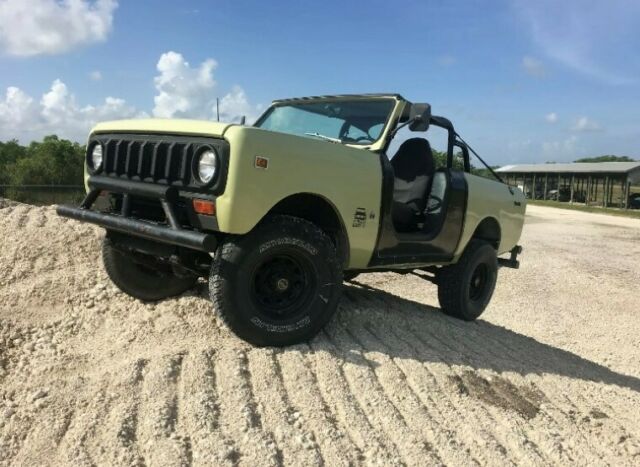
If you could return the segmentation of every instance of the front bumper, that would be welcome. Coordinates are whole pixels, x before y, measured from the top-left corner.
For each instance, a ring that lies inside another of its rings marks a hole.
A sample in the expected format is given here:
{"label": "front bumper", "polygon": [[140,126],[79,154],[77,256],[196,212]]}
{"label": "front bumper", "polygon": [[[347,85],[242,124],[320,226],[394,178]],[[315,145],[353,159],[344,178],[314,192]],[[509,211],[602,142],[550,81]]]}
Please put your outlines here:
{"label": "front bumper", "polygon": [[[177,220],[174,204],[178,198],[178,192],[176,187],[157,185],[127,180],[122,180],[99,176],[91,176],[88,182],[90,190],[79,207],[64,205],[58,206],[56,211],[58,215],[98,225],[107,229],[159,242],[206,252],[214,252],[217,246],[217,238],[213,235],[183,228]],[[166,216],[167,224],[153,222],[130,217],[131,211],[131,196],[137,196],[158,199]],[[122,208],[120,214],[98,212],[90,210],[102,190],[112,193],[119,193],[123,195]]]}

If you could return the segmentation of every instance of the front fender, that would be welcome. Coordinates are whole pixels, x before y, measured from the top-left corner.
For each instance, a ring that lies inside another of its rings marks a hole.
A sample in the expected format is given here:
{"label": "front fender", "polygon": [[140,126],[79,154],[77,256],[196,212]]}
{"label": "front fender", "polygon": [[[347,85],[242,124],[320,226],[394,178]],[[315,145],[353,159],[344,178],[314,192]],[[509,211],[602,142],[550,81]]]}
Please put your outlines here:
{"label": "front fender", "polygon": [[[350,268],[365,268],[375,247],[380,211],[382,175],[378,155],[365,150],[310,138],[267,131],[252,127],[232,126],[223,135],[230,145],[231,150],[226,190],[217,200],[218,226],[223,233],[246,234],[276,205],[284,199],[298,193],[308,193],[324,198],[334,206],[345,226],[350,248]],[[257,156],[267,159],[268,163],[266,169],[256,165]]]}

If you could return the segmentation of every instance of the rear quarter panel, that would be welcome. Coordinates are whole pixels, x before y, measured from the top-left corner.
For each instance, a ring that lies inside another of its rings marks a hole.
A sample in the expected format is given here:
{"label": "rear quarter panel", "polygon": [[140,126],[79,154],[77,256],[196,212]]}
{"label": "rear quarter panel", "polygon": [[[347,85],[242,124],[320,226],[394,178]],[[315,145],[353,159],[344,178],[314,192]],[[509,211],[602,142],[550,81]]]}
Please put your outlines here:
{"label": "rear quarter panel", "polygon": [[[375,247],[380,210],[382,173],[378,155],[369,151],[304,137],[273,132],[251,127],[231,126],[223,135],[229,142],[231,151],[227,182],[224,194],[217,199],[217,209],[218,223],[221,231],[234,234],[248,233],[278,202],[291,195],[302,193],[308,193],[320,196],[334,206],[346,230],[350,246],[349,268],[365,268]],[[255,159],[258,155],[269,160],[267,169],[256,168]],[[366,212],[365,222],[353,222],[357,209]]]}
{"label": "rear quarter panel", "polygon": [[487,217],[492,217],[498,222],[501,232],[501,239],[498,250],[498,254],[508,252],[516,245],[520,238],[523,226],[526,207],[526,200],[522,191],[516,188],[511,188],[512,193],[507,185],[482,177],[465,173],[468,189],[467,211],[461,240],[455,253],[455,262],[460,257],[479,224]]}

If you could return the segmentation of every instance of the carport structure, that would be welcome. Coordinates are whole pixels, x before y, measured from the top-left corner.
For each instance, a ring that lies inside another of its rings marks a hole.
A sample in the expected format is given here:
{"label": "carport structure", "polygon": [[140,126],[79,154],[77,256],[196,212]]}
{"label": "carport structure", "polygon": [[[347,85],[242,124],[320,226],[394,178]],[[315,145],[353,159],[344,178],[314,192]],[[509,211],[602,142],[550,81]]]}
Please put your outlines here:
{"label": "carport structure", "polygon": [[508,184],[520,187],[529,199],[555,199],[560,201],[577,202],[593,205],[601,205],[605,207],[617,207],[628,208],[629,197],[633,185],[640,185],[640,161],[634,162],[565,163],[509,165],[496,170]]}

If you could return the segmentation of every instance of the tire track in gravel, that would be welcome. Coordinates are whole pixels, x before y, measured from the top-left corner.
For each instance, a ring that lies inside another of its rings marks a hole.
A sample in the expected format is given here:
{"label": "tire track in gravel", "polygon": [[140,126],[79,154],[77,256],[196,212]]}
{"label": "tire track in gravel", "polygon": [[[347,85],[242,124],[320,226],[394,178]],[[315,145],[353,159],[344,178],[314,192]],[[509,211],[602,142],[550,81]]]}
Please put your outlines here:
{"label": "tire track in gravel", "polygon": [[265,349],[254,349],[248,353],[248,367],[257,404],[260,409],[262,422],[267,426],[277,427],[274,436],[277,447],[286,445],[290,447],[286,453],[282,455],[282,462],[287,465],[324,465],[324,460],[316,442],[314,434],[307,429],[301,414],[291,403],[271,350]]}
{"label": "tire track in gravel", "polygon": [[[463,370],[457,366],[452,366],[451,371],[452,375],[447,378],[449,382],[456,386],[461,396],[477,393],[490,402],[480,410],[486,413],[483,418],[487,417],[494,422],[496,427],[509,427],[509,430],[495,429],[496,435],[505,441],[507,446],[522,459],[527,462],[544,463],[564,463],[572,460],[562,455],[562,451],[556,443],[543,433],[535,433],[519,413],[514,414],[506,411],[504,407],[509,407],[509,411],[520,408],[511,403],[510,397],[505,400],[501,391],[496,391],[499,383],[491,384],[494,376],[488,376],[486,380],[481,376],[474,376],[474,383],[470,388],[463,383],[469,370]],[[417,341],[428,347],[429,345],[412,332]],[[430,336],[444,346],[445,342],[434,336]],[[526,399],[519,397],[520,404],[528,404]],[[449,347],[449,351],[454,352],[453,347]]]}
{"label": "tire track in gravel", "polygon": [[411,383],[407,374],[395,360],[380,350],[381,345],[386,347],[385,343],[364,327],[347,331],[360,348],[360,352],[364,354],[366,359],[370,361],[369,365],[376,374],[381,384],[397,408],[402,411],[403,416],[409,426],[418,428],[431,447],[437,454],[437,459],[448,465],[479,465],[478,460],[472,457],[469,449],[459,441],[452,431],[448,430],[436,420],[440,418],[431,412],[432,401],[425,403],[423,396],[417,392]]}
{"label": "tire track in gravel", "polygon": [[65,438],[71,421],[74,415],[73,411],[67,408],[53,407],[40,407],[37,413],[30,414],[31,422],[27,425],[22,433],[22,437],[20,445],[14,455],[14,465],[33,465],[37,464],[37,456],[33,454],[44,452],[54,452]]}
{"label": "tire track in gravel", "polygon": [[25,220],[21,227],[28,230],[32,229],[36,231],[45,225],[47,212],[51,210],[49,207],[40,207],[33,207],[29,210]]}
{"label": "tire track in gravel", "polygon": [[[516,456],[512,460],[517,464],[524,462],[531,463],[538,465],[548,463],[547,459],[529,439],[519,419],[515,421],[504,414],[504,412],[490,405],[476,404],[472,407],[473,403],[465,397],[451,399],[461,406],[458,411],[465,414],[470,414],[464,418],[479,418],[473,421],[480,427],[483,420],[493,426],[493,433],[489,436],[494,438],[498,444],[498,451],[504,448],[510,456]],[[417,324],[412,322],[413,326],[406,322],[406,318],[401,310],[396,309],[400,319],[405,325],[402,339],[416,349],[418,356],[426,350],[438,356],[444,367],[444,371],[434,371],[433,374],[443,391],[450,391],[449,375],[460,375],[459,367],[450,365],[447,363],[447,357],[442,355],[440,349],[430,344],[429,340],[439,342],[449,357],[453,355],[469,366],[470,361],[469,357],[458,349],[447,345],[429,328],[422,329],[428,338],[426,339],[416,332]],[[397,339],[402,338],[394,330],[394,334]]]}
{"label": "tire track in gravel", "polygon": [[[438,381],[431,371],[415,359],[403,358],[393,358],[393,362],[403,374],[405,380],[413,393],[420,401],[422,405],[434,422],[432,430],[439,441],[438,446],[445,450],[452,449],[454,453],[449,453],[446,457],[464,456],[470,458],[466,465],[475,464],[487,464],[485,454],[489,446],[493,446],[492,454],[497,455],[502,463],[507,464],[511,463],[506,459],[506,450],[493,439],[486,440],[486,435],[478,434],[477,430],[467,422],[453,401],[448,392],[438,386]],[[366,332],[392,352],[400,352],[404,355],[409,355],[414,351],[399,339],[384,339],[378,336],[381,331],[376,331],[370,326],[365,326]]]}
{"label": "tire track in gravel", "polygon": [[348,432],[350,437],[361,451],[365,462],[371,462],[376,461],[384,465],[399,465],[403,463],[398,449],[393,441],[387,438],[383,431],[371,422],[359,400],[353,392],[345,375],[342,362],[338,362],[335,356],[335,350],[325,333],[310,342],[314,363],[313,370],[317,376],[317,380],[324,398],[335,413],[340,423]]}
{"label": "tire track in gravel", "polygon": [[191,440],[192,456],[194,465],[235,465],[234,456],[235,450],[233,441],[223,435],[220,429],[220,400],[218,395],[216,378],[211,360],[216,351],[210,348],[189,354],[184,358],[180,390],[182,411],[178,423],[178,430],[182,433],[188,433]]}
{"label": "tire track in gravel", "polygon": [[263,431],[261,417],[257,409],[250,380],[245,351],[238,349],[224,348],[216,352],[214,367],[220,401],[220,428],[225,435],[234,440],[236,444],[234,451],[228,454],[233,463],[237,462],[241,465],[253,466],[262,465],[282,465],[282,453],[278,448],[271,434]]}
{"label": "tire track in gravel", "polygon": [[9,207],[2,210],[3,218],[2,226],[5,228],[15,228],[17,225],[19,220],[24,213],[34,208],[34,207],[29,205],[20,203],[16,203],[15,205]]}
{"label": "tire track in gravel", "polygon": [[[452,374],[453,370],[446,360],[439,352],[432,348],[416,347],[416,344],[407,340],[407,335],[400,336],[396,329],[399,322],[404,322],[404,311],[395,307],[395,305],[377,296],[371,296],[371,306],[375,309],[390,310],[398,316],[393,325],[380,328],[374,320],[370,321],[374,335],[391,346],[400,343],[405,345],[404,351],[409,350],[406,356],[411,356],[416,359],[424,370],[423,379],[418,383],[437,389],[433,394],[442,395],[438,405],[443,404],[443,408],[447,408],[453,413],[446,417],[446,421],[462,420],[461,425],[456,426],[455,430],[464,434],[465,438],[475,446],[474,453],[481,460],[484,452],[491,448],[492,456],[498,456],[505,464],[517,464],[518,459],[513,457],[511,452],[505,447],[505,439],[487,430],[481,418],[477,413],[477,407],[466,400],[458,398],[452,395],[446,376]],[[432,361],[427,364],[420,359],[423,355],[428,355]],[[391,334],[393,339],[385,339],[380,336]]]}
{"label": "tire track in gravel", "polygon": [[[578,391],[574,400],[569,399],[564,395],[565,389],[559,386],[552,380],[544,384],[552,389],[551,393],[561,395],[567,402],[569,408],[562,408],[547,397],[544,410],[540,411],[542,416],[548,417],[545,424],[547,430],[533,430],[537,433],[545,433],[549,431],[549,426],[553,427],[565,437],[569,437],[571,442],[565,443],[570,451],[573,459],[589,451],[594,457],[602,458],[624,456],[624,453],[613,451],[603,451],[599,445],[595,445],[587,438],[591,431],[585,431],[570,414],[575,413],[590,413],[593,409],[593,405]],[[528,356],[522,353],[520,349],[512,347],[497,339],[491,339],[491,345],[486,345],[487,337],[479,332],[476,326],[468,326],[469,330],[453,320],[442,330],[452,337],[451,341],[459,342],[466,349],[473,366],[477,367],[487,360],[498,361],[505,359],[534,367],[542,374],[546,369]],[[630,436],[619,423],[614,430],[621,439],[628,439]],[[552,441],[551,451],[562,454],[566,448]],[[516,373],[510,377],[522,381],[523,384],[531,384],[528,380]],[[572,461],[571,457],[567,459],[563,458],[563,462]],[[498,352],[497,348],[502,348],[504,352]],[[573,428],[567,431],[567,426]]]}
{"label": "tire track in gravel", "polygon": [[[547,429],[541,430],[531,425],[527,430],[533,440],[546,447],[545,451],[558,462],[569,462],[585,452],[591,452],[592,456],[601,458],[609,456],[624,458],[624,451],[604,453],[587,440],[582,431],[575,423],[570,414],[572,409],[567,410],[557,407],[560,419],[564,418],[566,423],[563,423],[549,413],[549,405],[553,404],[549,400],[545,409],[540,416],[548,418],[544,424]],[[474,325],[465,326],[448,318],[446,325],[441,327],[440,331],[448,334],[450,339],[438,340],[442,346],[447,346],[446,342],[458,342],[468,350],[464,354],[468,364],[474,367],[481,367],[484,361],[495,361],[505,358],[505,356],[521,355],[520,351],[507,347],[502,341],[492,340],[494,345],[487,345],[486,337],[477,332]],[[549,426],[555,427],[555,431],[571,439],[568,443],[561,443],[554,438],[558,436],[548,436]],[[495,353],[495,348],[502,346],[505,350],[505,354]],[[482,339],[477,341],[470,338],[470,332]],[[554,393],[563,394],[564,390],[556,386]],[[622,432],[619,439],[627,439],[628,435]],[[525,356],[521,356],[520,361],[529,363]],[[455,330],[461,331],[459,335],[455,335]],[[567,448],[571,453],[568,457],[566,452]],[[522,378],[526,385],[531,383]],[[415,329],[412,329],[411,333],[415,334]],[[469,346],[470,341],[475,345]],[[479,349],[482,354],[477,354]],[[450,351],[454,350],[449,346]]]}
{"label": "tire track in gravel", "polygon": [[[574,414],[582,414],[583,418],[594,411],[594,404],[585,396],[589,391],[588,386],[577,392],[572,399],[565,395],[566,388],[559,385],[555,379],[544,381],[537,375],[532,375],[531,377],[541,380],[537,386],[548,388],[547,392],[561,397],[564,402],[562,408],[559,402],[554,402],[553,398],[548,398],[543,411],[553,422],[545,425],[548,432],[548,425],[554,426],[563,436],[572,439],[567,445],[575,458],[587,452],[596,457],[603,458],[617,458],[622,461],[626,457],[626,453],[619,449],[615,450],[607,449],[601,444],[595,444],[588,438],[592,436],[593,426],[583,427],[576,418]],[[534,366],[542,375],[546,369],[530,359],[517,348],[513,348],[500,341],[494,341],[496,346],[490,346],[486,351],[497,359],[500,355],[494,351],[496,347],[502,347],[505,353],[520,361]],[[622,425],[616,422],[615,412],[611,408],[610,412],[613,416],[606,418],[612,422],[607,431],[612,431],[619,439],[630,440],[632,437]],[[521,375],[515,374],[513,378],[527,382]],[[477,340],[475,348],[481,345]],[[567,430],[567,425],[572,429]]]}
{"label": "tire track in gravel", "polygon": [[[535,419],[530,422],[534,422],[542,417],[547,430],[538,430],[534,428],[532,437],[537,439],[538,444],[546,445],[548,452],[556,453],[560,459],[555,459],[561,463],[572,462],[580,452],[590,452],[594,456],[598,457],[594,451],[594,446],[586,439],[570,417],[567,410],[559,407],[550,399],[545,396],[544,409],[541,409]],[[455,323],[446,330],[454,341],[458,342],[466,349],[474,367],[480,366],[482,362],[488,359],[498,361],[502,359],[517,360],[524,361],[519,351],[510,348],[500,341],[492,339],[492,345],[486,346],[486,337],[482,341],[471,338],[471,334],[480,338],[484,337],[474,330],[467,332]],[[566,444],[566,448],[557,441],[548,437],[542,438],[540,434],[545,435],[550,431],[548,427],[552,427],[570,438],[570,442]],[[531,381],[515,373],[510,375],[510,379],[518,380],[523,385],[530,385]],[[554,387],[553,393],[563,393],[560,387]],[[575,429],[566,431],[567,423]],[[501,347],[503,350],[502,354],[496,350]],[[569,457],[565,453],[565,449],[569,449]],[[576,407],[572,403],[570,411]],[[460,335],[455,331],[461,331]]]}
{"label": "tire track in gravel", "polygon": [[313,370],[312,363],[306,355],[313,350],[307,345],[301,345],[299,350],[275,352],[272,356],[278,379],[284,386],[295,409],[300,412],[304,421],[314,433],[316,442],[320,445],[321,453],[327,465],[355,465],[364,459],[361,451],[349,435],[349,430],[340,424],[335,414],[323,396],[318,377]]}
{"label": "tire track in gravel", "polygon": [[343,361],[343,371],[351,392],[359,403],[370,424],[380,430],[398,449],[402,462],[407,463],[407,459],[426,459],[429,464],[439,464],[440,460],[432,453],[427,443],[415,436],[398,410],[383,389],[363,357],[356,352],[344,352],[344,346],[345,340],[349,340],[348,334],[342,329],[338,327],[333,335],[324,332],[335,352],[339,353]]}
{"label": "tire track in gravel", "polygon": [[179,414],[179,403],[177,389],[182,369],[182,362],[185,354],[179,353],[151,360],[148,365],[148,372],[145,377],[142,385],[140,409],[139,410],[136,436],[139,441],[142,454],[147,465],[191,465],[191,452],[190,441],[187,436],[180,436],[176,431],[176,425]]}
{"label": "tire track in gravel", "polygon": [[132,362],[124,371],[123,377],[113,385],[112,391],[117,397],[109,414],[105,419],[101,429],[100,438],[107,441],[110,450],[105,453],[106,460],[102,458],[100,463],[106,463],[113,465],[144,466],[145,462],[139,444],[137,434],[139,421],[140,395],[145,370],[149,362],[145,359],[139,358]]}
{"label": "tire track in gravel", "polygon": [[[434,447],[435,439],[431,432],[417,431],[413,427],[420,426],[431,417],[418,400],[417,396],[410,390],[406,390],[405,384],[406,380],[405,375],[391,362],[379,357],[379,353],[375,351],[370,351],[366,344],[367,338],[361,335],[357,337],[355,333],[345,328],[343,331],[345,335],[344,340],[351,340],[350,344],[351,354],[355,349],[355,355],[359,355],[360,364],[369,370],[375,377],[376,384],[382,391],[387,400],[393,407],[406,427],[418,443],[423,443],[425,448],[429,451],[427,463],[435,465],[446,465],[442,458],[442,454],[439,449]],[[464,459],[466,465],[474,464],[469,457]],[[418,414],[421,414],[420,423],[416,424]],[[410,437],[409,442],[414,442]]]}
{"label": "tire track in gravel", "polygon": [[74,416],[69,424],[68,429],[57,452],[59,465],[96,466],[96,449],[99,450],[100,443],[96,435],[98,429],[101,422],[107,415],[111,404],[106,386],[101,386],[89,397],[82,395],[75,400],[76,407],[74,412]]}
{"label": "tire track in gravel", "polygon": [[[446,433],[447,439],[445,445],[450,444],[459,446],[459,450],[469,451],[476,456],[482,463],[488,445],[497,445],[496,453],[502,456],[502,462],[508,462],[504,456],[505,450],[495,439],[488,437],[481,429],[480,434],[471,429],[465,418],[465,414],[459,412],[451,398],[449,392],[440,388],[436,379],[428,365],[424,365],[419,361],[420,355],[393,335],[392,339],[380,337],[393,332],[393,328],[385,326],[376,331],[371,323],[377,321],[373,319],[363,323],[363,329],[367,331],[392,355],[399,355],[403,357],[390,357],[403,372],[414,393],[421,401],[424,407],[433,417],[437,424],[433,430],[440,434]],[[345,291],[345,295],[356,307],[358,303],[371,304],[374,310],[379,308],[380,303],[371,297],[358,299],[351,289]],[[362,308],[369,314],[372,309],[366,306]],[[461,434],[465,438],[463,442]]]}

